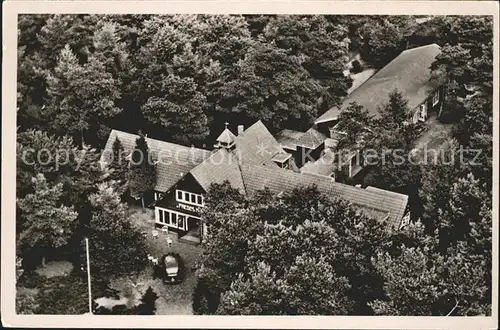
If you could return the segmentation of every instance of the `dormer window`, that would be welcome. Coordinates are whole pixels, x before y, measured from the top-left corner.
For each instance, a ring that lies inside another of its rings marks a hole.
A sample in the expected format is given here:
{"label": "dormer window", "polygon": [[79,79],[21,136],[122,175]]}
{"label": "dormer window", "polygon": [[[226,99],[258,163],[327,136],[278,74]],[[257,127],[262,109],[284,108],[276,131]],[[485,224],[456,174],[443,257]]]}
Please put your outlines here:
{"label": "dormer window", "polygon": [[291,154],[287,153],[280,153],[276,155],[273,158],[274,163],[278,165],[281,168],[289,169],[290,168],[289,161],[290,157],[291,159]]}

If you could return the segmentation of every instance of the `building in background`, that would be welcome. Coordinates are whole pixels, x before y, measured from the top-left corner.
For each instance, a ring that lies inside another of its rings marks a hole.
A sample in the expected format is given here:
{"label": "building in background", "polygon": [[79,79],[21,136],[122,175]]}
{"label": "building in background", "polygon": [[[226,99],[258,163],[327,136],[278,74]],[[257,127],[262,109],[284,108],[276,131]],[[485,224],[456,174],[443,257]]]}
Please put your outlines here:
{"label": "building in background", "polygon": [[313,126],[306,132],[283,130],[277,134],[278,141],[294,154],[298,167],[303,172],[332,176],[340,165],[346,167],[349,177],[354,177],[361,172],[362,167],[355,158],[359,153],[354,152],[334,161],[331,154],[335,150],[342,132],[339,118],[340,112],[354,102],[366,109],[373,118],[380,118],[379,107],[388,102],[390,93],[396,90],[400,91],[408,102],[408,106],[413,123],[424,122],[432,113],[439,117],[443,98],[443,80],[433,76],[430,67],[440,52],[440,48],[436,43],[424,46],[410,49],[404,51],[344,98],[340,106],[333,107],[317,118]]}

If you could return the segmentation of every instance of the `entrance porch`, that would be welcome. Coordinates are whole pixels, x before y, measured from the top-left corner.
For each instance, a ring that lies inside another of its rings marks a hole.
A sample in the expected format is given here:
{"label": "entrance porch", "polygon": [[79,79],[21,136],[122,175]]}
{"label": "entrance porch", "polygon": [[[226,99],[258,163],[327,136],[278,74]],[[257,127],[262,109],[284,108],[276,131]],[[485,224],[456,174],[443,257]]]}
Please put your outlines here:
{"label": "entrance porch", "polygon": [[180,241],[190,244],[196,245],[201,243],[202,237],[203,236],[201,218],[187,213],[181,212],[177,209],[175,210],[168,208],[162,208],[157,206],[155,209],[155,224],[159,227],[167,227],[169,231],[177,232]]}

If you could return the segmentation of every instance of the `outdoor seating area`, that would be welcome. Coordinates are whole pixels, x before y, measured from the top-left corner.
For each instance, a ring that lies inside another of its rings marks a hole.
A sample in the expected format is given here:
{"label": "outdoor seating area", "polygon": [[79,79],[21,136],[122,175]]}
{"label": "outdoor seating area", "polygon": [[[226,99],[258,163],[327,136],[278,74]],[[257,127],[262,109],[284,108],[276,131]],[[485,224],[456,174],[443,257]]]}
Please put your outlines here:
{"label": "outdoor seating area", "polygon": [[[154,213],[148,208],[145,214],[140,207],[131,207],[129,217],[133,223],[142,233],[146,239],[149,264],[148,268],[140,277],[145,284],[141,286],[143,292],[150,284],[160,296],[156,302],[157,311],[156,315],[179,314],[192,314],[192,309],[191,299],[196,282],[195,273],[196,265],[200,256],[202,251],[200,247],[182,241],[174,231],[170,230],[165,226],[157,226],[154,221]],[[152,276],[152,269],[155,265],[159,264],[161,256],[167,253],[178,253],[183,259],[185,263],[186,272],[184,280],[179,284],[172,286],[166,286],[159,280],[154,280]],[[129,282],[125,281],[124,285]]]}

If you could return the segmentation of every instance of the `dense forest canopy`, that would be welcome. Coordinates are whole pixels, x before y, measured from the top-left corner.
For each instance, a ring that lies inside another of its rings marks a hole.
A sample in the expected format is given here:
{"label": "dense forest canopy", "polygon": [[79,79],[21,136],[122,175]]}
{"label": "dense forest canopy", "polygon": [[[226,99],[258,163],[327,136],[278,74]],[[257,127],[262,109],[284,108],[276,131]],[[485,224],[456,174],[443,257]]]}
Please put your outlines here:
{"label": "dense forest canopy", "polygon": [[424,20],[411,16],[341,16],[179,15],[19,15],[18,124],[23,131],[29,128],[39,128],[58,135],[68,134],[80,143],[84,141],[95,147],[102,147],[111,128],[121,129],[133,133],[141,130],[150,136],[189,145],[210,145],[227,120],[232,125],[249,125],[260,118],[273,133],[284,128],[307,130],[317,116],[340,101],[351,85],[350,78],[342,73],[353,54],[359,53],[367,64],[379,69],[404,49],[434,42],[444,46],[452,40],[460,41],[456,31],[461,28],[453,17],[436,17]]}
{"label": "dense forest canopy", "polygon": [[[431,67],[434,73],[446,76],[443,110],[445,119],[453,124],[453,134],[441,148],[458,157],[458,146],[482,151],[479,158],[467,153],[464,162],[401,166],[389,163],[373,170],[370,185],[388,190],[405,185],[414,187],[421,203],[420,220],[400,232],[388,232],[378,223],[357,213],[344,201],[333,203],[311,186],[274,197],[266,190],[250,199],[225,184],[213,186],[208,194],[203,217],[211,229],[206,240],[193,301],[194,312],[202,314],[332,314],[405,315],[491,315],[492,216],[493,30],[491,17],[453,16],[414,17],[410,16],[159,15],[20,15],[18,32],[17,163],[17,254],[26,270],[54,251],[65,253],[76,265],[82,262],[82,237],[90,237],[95,257],[91,266],[100,270],[102,281],[142,269],[145,258],[145,239],[127,220],[128,208],[121,198],[127,187],[140,197],[155,183],[154,167],[130,167],[113,163],[108,169],[98,166],[99,152],[113,128],[140,135],[133,150],[149,150],[143,135],[186,145],[210,146],[226,121],[247,126],[260,118],[273,133],[285,128],[305,131],[324,110],[339,103],[352,84],[349,77],[342,74],[353,55],[359,53],[365,64],[378,70],[405,49],[431,43],[440,44],[442,52]],[[400,124],[406,113],[405,93],[391,93],[389,103],[382,106],[384,121],[370,120],[362,107],[352,103],[341,115],[345,118],[354,118],[372,133],[365,136],[365,146],[390,146],[408,151],[415,134]],[[54,155],[65,149],[67,160],[61,165],[54,158],[36,162],[31,157],[42,149]],[[22,308],[42,312],[46,309],[33,307],[28,296]],[[113,147],[113,154],[124,153],[119,140]],[[352,127],[350,136],[361,127]]]}

